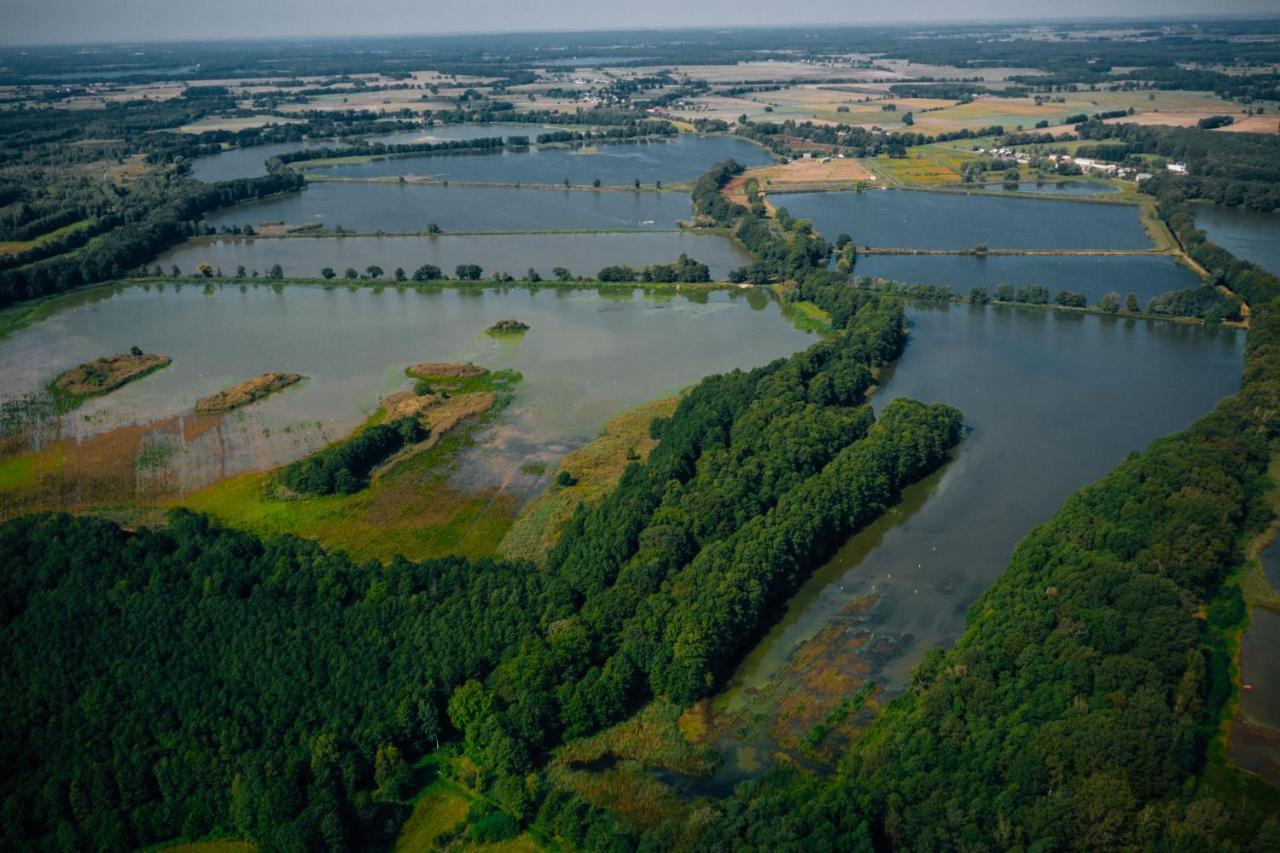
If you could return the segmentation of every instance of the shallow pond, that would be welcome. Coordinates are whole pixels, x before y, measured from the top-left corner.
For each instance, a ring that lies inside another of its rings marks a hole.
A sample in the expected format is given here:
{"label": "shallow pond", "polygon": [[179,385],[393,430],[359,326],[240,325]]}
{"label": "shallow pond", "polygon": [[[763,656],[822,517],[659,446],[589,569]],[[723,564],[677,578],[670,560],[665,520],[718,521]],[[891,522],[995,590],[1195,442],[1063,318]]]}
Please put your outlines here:
{"label": "shallow pond", "polygon": [[631,185],[636,179],[645,184],[692,181],[716,163],[731,157],[746,166],[764,165],[772,161],[765,150],[746,140],[728,136],[682,135],[671,140],[612,143],[574,149],[562,148],[529,149],[488,154],[441,154],[380,159],[362,163],[326,167],[320,162],[306,165],[307,172],[322,169],[324,174],[337,177],[362,178],[413,176],[455,181],[508,184],[559,184],[566,180],[575,185],[588,185],[597,179],[610,186]]}
{"label": "shallow pond", "polygon": [[370,142],[392,145],[459,140],[516,136],[527,136],[532,143],[539,134],[551,132],[566,127],[535,123],[477,123],[445,124],[369,138]]}
{"label": "shallow pond", "polygon": [[964,295],[975,285],[985,286],[992,295],[999,284],[1009,284],[1015,286],[1044,285],[1054,297],[1061,289],[1081,293],[1094,305],[1107,292],[1115,292],[1123,300],[1128,293],[1135,293],[1144,309],[1150,299],[1165,292],[1200,286],[1200,280],[1192,271],[1166,256],[1130,255],[1103,256],[1089,255],[1016,255],[994,256],[952,255],[863,255],[858,258],[854,273],[911,283],[949,284],[957,295]]}
{"label": "shallow pond", "polygon": [[191,163],[191,177],[208,183],[261,176],[266,174],[265,162],[274,156],[297,150],[334,147],[339,143],[323,140],[305,140],[294,142],[261,145],[233,149],[193,159]]}
{"label": "shallow pond", "polygon": [[1227,250],[1237,257],[1258,264],[1274,274],[1280,275],[1280,212],[1264,213],[1243,208],[1198,204],[1193,206],[1194,217],[1197,227],[1205,231],[1209,240]]}
{"label": "shallow pond", "polygon": [[862,192],[775,193],[768,196],[774,205],[786,208],[793,217],[809,219],[822,235],[833,241],[842,233],[848,233],[859,246],[935,249],[968,249],[985,242],[991,248],[1022,249],[1148,249],[1152,245],[1139,220],[1139,208],[1135,205],[1024,198],[991,195],[897,190],[874,190]]}
{"label": "shallow pond", "polygon": [[388,277],[397,266],[411,273],[422,264],[435,264],[452,278],[456,265],[476,263],[489,275],[502,271],[521,277],[531,267],[548,279],[556,266],[564,266],[576,275],[592,277],[604,266],[622,264],[637,266],[675,261],[682,252],[708,265],[713,279],[724,280],[730,270],[751,262],[749,256],[727,237],[715,234],[681,232],[639,233],[629,234],[575,234],[476,236],[431,236],[248,238],[205,239],[189,241],[159,257],[156,262],[167,272],[173,264],[189,274],[201,263],[208,263],[230,276],[239,264],[263,274],[274,264],[280,264],[288,277],[318,277],[323,267],[330,267],[340,274],[349,266],[363,273],[368,265],[382,266]]}
{"label": "shallow pond", "polygon": [[[554,462],[568,447],[594,435],[609,417],[636,403],[673,392],[711,373],[755,366],[802,348],[814,339],[786,322],[768,291],[699,292],[689,299],[675,294],[554,289],[431,290],[249,285],[125,287],[107,298],[68,300],[69,307],[0,341],[0,397],[14,398],[42,387],[60,371],[97,356],[138,347],[173,357],[172,365],[85,404],[62,423],[62,434],[84,438],[117,428],[181,416],[192,422],[195,399],[272,369],[304,374],[304,382],[222,418],[216,432],[186,437],[167,464],[177,472],[184,492],[234,472],[285,463],[357,427],[387,393],[410,386],[402,368],[416,362],[465,360],[523,373],[514,405],[502,414],[503,423],[518,425],[517,436],[506,436],[490,465],[493,478],[507,477],[524,461]],[[511,317],[531,326],[523,338],[496,340],[482,333],[489,325]]]}
{"label": "shallow pond", "polygon": [[280,222],[292,225],[321,224],[329,229],[339,225],[349,230],[399,232],[423,231],[433,222],[446,231],[514,231],[673,228],[678,220],[691,217],[691,199],[684,193],[643,191],[603,191],[464,187],[420,184],[386,184],[323,182],[311,184],[305,191],[224,209],[207,218],[215,227]]}
{"label": "shallow pond", "polygon": [[[721,745],[733,753],[737,725],[762,725],[773,735],[754,734],[743,742],[761,754],[773,754],[772,737],[791,724],[780,708],[806,708],[816,719],[864,680],[876,680],[890,695],[903,688],[910,670],[928,649],[951,643],[963,630],[965,611],[1006,567],[1015,544],[1056,511],[1070,494],[1101,476],[1156,437],[1184,427],[1238,387],[1244,336],[1228,330],[1208,331],[1200,327],[1003,308],[942,305],[910,308],[911,335],[907,350],[873,402],[879,406],[898,395],[959,405],[970,431],[948,467],[910,490],[888,517],[854,537],[804,584],[771,630],[747,657],[712,707],[729,718]],[[849,681],[832,696],[824,668]]]}

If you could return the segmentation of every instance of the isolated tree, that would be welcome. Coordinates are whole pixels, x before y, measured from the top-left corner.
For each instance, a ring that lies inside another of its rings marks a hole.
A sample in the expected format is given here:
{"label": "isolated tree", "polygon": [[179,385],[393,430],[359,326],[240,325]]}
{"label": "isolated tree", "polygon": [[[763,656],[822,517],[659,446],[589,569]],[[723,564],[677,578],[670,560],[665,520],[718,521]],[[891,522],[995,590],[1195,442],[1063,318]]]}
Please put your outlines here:
{"label": "isolated tree", "polygon": [[1126,296],[1125,305],[1125,310],[1130,313],[1135,313],[1139,312],[1140,308],[1139,302],[1136,293],[1131,292]]}
{"label": "isolated tree", "polygon": [[526,280],[530,282],[539,282],[542,280],[540,274],[532,267],[528,269],[526,276]]}
{"label": "isolated tree", "polygon": [[444,278],[441,270],[438,266],[430,264],[424,264],[414,271],[412,275],[413,280],[421,282],[440,280]]}
{"label": "isolated tree", "polygon": [[371,279],[376,279],[383,275],[384,271],[380,266],[374,265],[370,265],[366,267],[366,272]]}
{"label": "isolated tree", "polygon": [[275,280],[283,279],[284,275],[283,267],[279,264],[273,264],[268,273],[268,278]]}
{"label": "isolated tree", "polygon": [[336,277],[335,271],[330,267],[324,267],[321,271],[321,275],[325,280],[330,280]]}
{"label": "isolated tree", "polygon": [[560,281],[569,281],[572,277],[571,271],[564,267],[560,266],[553,267],[552,273],[555,278]]}
{"label": "isolated tree", "polygon": [[401,267],[397,267],[394,272],[394,279],[398,282],[402,282],[406,280],[406,274],[405,270]]}
{"label": "isolated tree", "polygon": [[344,272],[343,277],[348,280],[354,280],[359,278],[359,273],[354,267],[347,267]]}
{"label": "isolated tree", "polygon": [[1109,292],[1099,299],[1098,308],[1108,314],[1114,314],[1119,312],[1121,304],[1119,295],[1114,292]]}

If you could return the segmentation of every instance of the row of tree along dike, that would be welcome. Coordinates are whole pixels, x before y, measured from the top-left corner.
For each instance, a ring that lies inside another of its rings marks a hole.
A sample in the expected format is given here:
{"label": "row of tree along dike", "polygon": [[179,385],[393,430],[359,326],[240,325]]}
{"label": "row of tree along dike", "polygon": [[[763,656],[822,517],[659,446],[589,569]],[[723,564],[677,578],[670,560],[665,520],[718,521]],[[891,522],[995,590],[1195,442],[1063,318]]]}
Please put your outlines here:
{"label": "row of tree along dike", "polygon": [[[340,272],[330,267],[323,267],[318,278],[326,282],[343,281],[381,282],[387,280],[396,283],[426,283],[456,281],[466,283],[486,281],[500,283],[520,282],[534,284],[542,282],[544,277],[535,269],[530,267],[520,279],[504,271],[492,272],[486,280],[484,269],[478,264],[456,264],[452,278],[436,264],[423,264],[410,273],[398,266],[389,275],[379,264],[367,265],[362,272],[351,266]],[[553,267],[551,275],[555,282],[644,283],[666,284],[685,283],[712,283],[708,265],[681,253],[676,261],[637,267],[614,265],[602,268],[594,278],[577,277],[566,267]],[[206,262],[197,265],[190,277],[200,281],[233,279],[239,281],[263,278],[269,281],[300,280],[287,275],[282,265],[274,264],[263,273],[240,264],[229,276]],[[183,278],[183,271],[176,265],[172,265],[167,273],[160,265],[141,271],[143,276],[158,280]]]}
{"label": "row of tree along dike", "polygon": [[[452,559],[365,567],[288,536],[264,542],[179,511],[164,530],[127,531],[102,520],[31,516],[0,527],[0,561],[15,568],[0,579],[0,647],[4,652],[5,726],[25,736],[5,739],[0,756],[15,772],[3,781],[3,844],[139,846],[167,838],[220,833],[252,838],[264,849],[355,848],[383,843],[405,817],[412,776],[407,761],[451,739],[481,770],[476,783],[513,829],[524,825],[578,847],[636,846],[640,835],[550,784],[540,768],[552,746],[625,717],[654,695],[690,703],[719,685],[780,601],[853,532],[892,506],[901,488],[940,466],[961,434],[960,413],[949,407],[896,399],[875,417],[865,401],[876,369],[897,358],[905,342],[901,303],[832,283],[809,296],[839,316],[836,332],[803,352],[754,370],[709,377],[687,392],[673,415],[650,426],[660,443],[646,461],[630,464],[613,492],[573,516],[542,572],[520,563]],[[337,489],[338,460],[297,476]]]}

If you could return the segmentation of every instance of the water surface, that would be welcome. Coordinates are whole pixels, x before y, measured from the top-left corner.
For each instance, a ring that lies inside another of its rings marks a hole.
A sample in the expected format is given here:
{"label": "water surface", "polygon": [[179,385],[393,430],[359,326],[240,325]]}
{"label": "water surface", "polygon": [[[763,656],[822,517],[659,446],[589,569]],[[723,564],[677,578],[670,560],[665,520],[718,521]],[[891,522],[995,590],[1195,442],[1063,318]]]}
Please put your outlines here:
{"label": "water surface", "polygon": [[1209,240],[1227,250],[1237,257],[1258,264],[1274,274],[1280,275],[1280,212],[1265,213],[1238,207],[1196,204],[1193,209],[1196,226],[1206,232]]}
{"label": "water surface", "polygon": [[560,148],[530,149],[486,154],[440,154],[379,159],[363,163],[325,167],[322,161],[308,165],[306,169],[324,168],[327,175],[357,178],[416,176],[443,180],[509,184],[522,183],[559,184],[567,179],[571,184],[586,185],[598,179],[605,185],[626,186],[637,180],[644,184],[690,182],[718,162],[732,158],[746,166],[764,165],[772,161],[764,149],[744,139],[727,136],[682,135],[671,140],[610,143],[576,149]]}
{"label": "water surface", "polygon": [[[83,438],[133,424],[147,424],[179,416],[191,420],[196,399],[270,370],[296,371],[307,377],[302,383],[224,417],[217,431],[181,444],[170,462],[186,492],[224,475],[289,462],[328,440],[344,436],[373,411],[382,395],[410,386],[402,368],[416,362],[465,360],[523,373],[513,406],[503,412],[500,424],[510,426],[478,471],[468,473],[473,485],[500,485],[524,461],[554,463],[562,452],[594,435],[608,418],[632,404],[674,392],[708,374],[755,366],[802,348],[814,339],[785,322],[767,291],[700,292],[693,297],[558,289],[438,290],[228,285],[130,286],[105,299],[78,304],[0,341],[0,397],[15,397],[40,388],[62,370],[95,357],[136,346],[173,357],[172,365],[85,404],[62,423],[62,434]],[[511,317],[531,326],[522,338],[498,341],[482,333],[486,327]]]}
{"label": "water surface", "polygon": [[773,205],[786,208],[793,217],[810,219],[821,234],[832,240],[847,232],[859,246],[935,249],[968,249],[985,242],[991,248],[1026,249],[1148,249],[1152,245],[1140,223],[1138,206],[988,195],[898,190],[875,190],[862,192],[778,193],[769,195]]}
{"label": "water surface", "polygon": [[1135,293],[1144,309],[1149,300],[1167,291],[1197,287],[1202,283],[1192,271],[1166,256],[1143,255],[1089,256],[1039,255],[987,256],[956,255],[863,255],[857,259],[855,275],[878,277],[910,283],[949,284],[957,295],[965,295],[975,285],[985,286],[992,295],[999,284],[1009,284],[1015,286],[1044,285],[1053,297],[1062,289],[1084,294],[1092,305],[1108,292],[1116,292],[1122,300],[1130,293]]}
{"label": "water surface", "polygon": [[228,208],[207,217],[214,227],[279,222],[291,225],[323,224],[328,229],[339,225],[349,230],[398,232],[423,231],[432,222],[446,231],[512,231],[673,228],[679,219],[688,219],[692,213],[690,197],[682,193],[624,190],[620,191],[471,187],[415,184],[314,183],[301,192]]}
{"label": "water surface", "polygon": [[267,175],[265,164],[271,157],[293,151],[338,146],[337,142],[321,140],[303,140],[295,142],[270,144],[237,148],[192,159],[191,177],[208,183]]}
{"label": "water surface", "polygon": [[[1153,438],[1185,427],[1238,387],[1243,337],[1231,331],[1151,322],[991,307],[912,306],[908,349],[873,401],[878,407],[897,395],[960,406],[969,432],[947,468],[910,492],[889,518],[852,538],[828,564],[819,568],[787,606],[781,619],[745,659],[716,705],[740,719],[778,719],[772,683],[803,684],[815,661],[837,661],[840,673],[877,681],[890,695],[903,688],[911,669],[928,649],[949,645],[963,631],[965,611],[1006,567],[1014,547],[1035,525],[1049,518],[1070,494],[1114,468],[1130,452],[1143,449]],[[790,697],[791,705],[832,706],[839,697],[818,693]]]}
{"label": "water surface", "polygon": [[446,124],[389,134],[370,138],[368,141],[391,145],[500,137],[504,139],[510,136],[527,136],[532,144],[538,134],[551,132],[566,127],[535,123],[481,123],[467,122],[469,123]]}

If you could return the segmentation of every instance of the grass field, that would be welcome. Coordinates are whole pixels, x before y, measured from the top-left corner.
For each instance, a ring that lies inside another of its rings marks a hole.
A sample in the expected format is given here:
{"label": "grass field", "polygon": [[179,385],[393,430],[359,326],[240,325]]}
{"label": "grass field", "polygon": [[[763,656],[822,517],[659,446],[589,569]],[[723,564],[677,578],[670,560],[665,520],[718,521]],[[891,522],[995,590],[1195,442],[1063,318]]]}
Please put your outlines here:
{"label": "grass field", "polygon": [[962,182],[961,168],[963,163],[980,158],[977,154],[957,148],[939,144],[931,144],[908,149],[906,158],[891,158],[884,155],[861,161],[871,170],[882,176],[888,183],[896,185],[936,185]]}
{"label": "grass field", "polygon": [[236,131],[261,127],[272,124],[287,124],[296,123],[301,120],[277,115],[261,114],[260,115],[239,117],[210,117],[179,127],[177,132],[196,134],[212,131]]}
{"label": "grass field", "polygon": [[555,471],[569,471],[578,483],[570,487],[560,487],[553,484],[525,507],[507,532],[497,550],[502,556],[540,561],[558,537],[560,529],[580,503],[598,500],[614,486],[629,463],[628,453],[633,450],[638,459],[645,459],[657,442],[649,437],[649,424],[654,418],[668,416],[675,410],[679,397],[672,397],[640,405],[613,418],[595,440],[565,456]]}
{"label": "grass field", "polygon": [[38,236],[30,240],[22,241],[0,241],[0,255],[19,253],[92,225],[96,221],[92,218],[86,218]]}
{"label": "grass field", "polygon": [[271,473],[254,472],[233,477],[172,502],[210,515],[225,525],[267,536],[288,533],[315,540],[358,559],[389,559],[399,554],[415,561],[454,553],[474,558],[492,555],[515,518],[516,506],[513,498],[493,490],[465,494],[451,489],[447,483],[456,454],[472,440],[467,427],[445,436],[435,446],[402,462],[372,481],[369,487],[353,495],[334,495],[283,500],[267,497]]}

